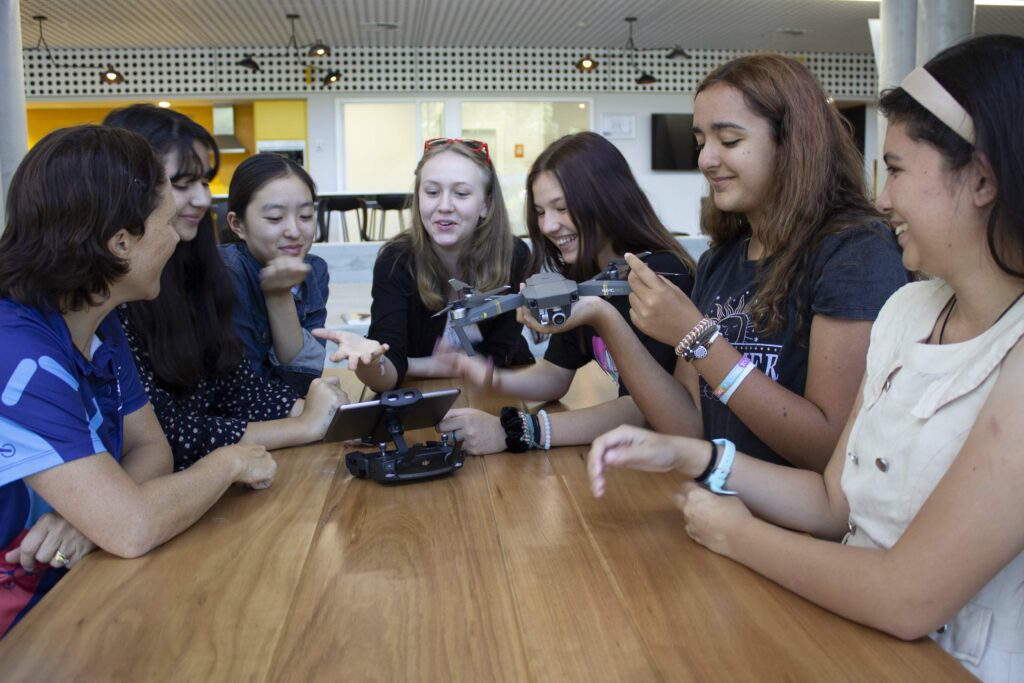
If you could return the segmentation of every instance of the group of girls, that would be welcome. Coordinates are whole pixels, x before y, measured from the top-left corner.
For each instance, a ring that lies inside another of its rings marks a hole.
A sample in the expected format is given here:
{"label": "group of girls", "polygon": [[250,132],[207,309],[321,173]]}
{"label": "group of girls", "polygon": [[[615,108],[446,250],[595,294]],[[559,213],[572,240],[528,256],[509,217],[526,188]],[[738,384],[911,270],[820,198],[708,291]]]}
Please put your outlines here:
{"label": "group of girls", "polygon": [[[930,635],[985,680],[1009,680],[1023,665],[1024,510],[1014,489],[1024,465],[1020,457],[1023,360],[1015,345],[1024,332],[1023,142],[1013,125],[1024,98],[1024,39],[995,36],[967,41],[938,55],[881,99],[889,124],[884,148],[889,180],[875,208],[867,200],[861,160],[837,111],[803,64],[771,54],[740,58],[713,70],[695,91],[694,125],[710,196],[701,219],[712,245],[696,266],[662,224],[617,149],[599,135],[580,133],[556,141],[535,160],[526,185],[531,252],[511,231],[488,146],[473,140],[430,139],[415,173],[411,229],[384,245],[375,264],[370,328],[366,337],[323,329],[327,269],[309,253],[316,188],[303,170],[285,160],[258,155],[240,165],[231,180],[228,223],[238,242],[216,248],[209,218],[208,180],[217,170],[217,147],[203,130],[180,115],[137,106],[111,115],[106,126],[57,131],[33,148],[14,177],[0,253],[0,311],[8,353],[0,359],[1,417],[19,459],[0,491],[0,505],[19,528],[0,530],[29,599],[49,578],[33,564],[67,565],[95,544],[120,555],[139,555],[189,526],[232,481],[269,486],[275,466],[266,449],[319,439],[344,395],[335,382],[319,378],[327,338],[367,386],[381,392],[414,377],[453,377],[521,399],[554,402],[566,393],[577,369],[594,359],[619,387],[619,398],[588,409],[534,414],[510,406],[497,415],[454,409],[440,425],[476,454],[592,443],[587,468],[597,496],[615,482],[608,469],[677,470],[694,479],[676,495],[689,535],[829,609],[903,638]],[[582,298],[562,326],[542,325],[524,309],[466,329],[477,355],[460,354],[442,308],[458,294],[447,282],[456,277],[482,291],[520,282],[542,267],[584,281],[620,257],[630,266],[628,299]],[[551,335],[544,358],[535,363],[522,336],[522,326]],[[81,192],[47,192],[69,177],[89,178]],[[908,285],[911,270],[933,276]]]}

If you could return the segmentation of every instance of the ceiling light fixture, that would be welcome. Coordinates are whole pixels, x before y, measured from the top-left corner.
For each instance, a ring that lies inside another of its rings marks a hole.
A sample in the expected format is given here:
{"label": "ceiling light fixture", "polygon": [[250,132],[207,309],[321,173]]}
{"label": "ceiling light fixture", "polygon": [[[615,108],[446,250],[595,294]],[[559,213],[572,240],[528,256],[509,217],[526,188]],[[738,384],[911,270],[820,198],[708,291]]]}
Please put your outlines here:
{"label": "ceiling light fixture", "polygon": [[314,43],[310,45],[307,54],[310,57],[322,57],[331,55],[331,48],[318,38]]}
{"label": "ceiling light fixture", "polygon": [[51,53],[43,33],[43,25],[47,18],[45,15],[36,15],[31,18],[39,23],[39,37],[35,49],[38,50],[42,47],[49,62],[56,68],[58,68],[56,62]]}
{"label": "ceiling light fixture", "polygon": [[290,23],[290,36],[285,48],[294,51],[296,61],[303,69],[304,79],[307,84],[313,84],[313,74],[320,73],[324,74],[320,79],[321,86],[325,88],[337,83],[342,77],[341,71],[335,68],[319,66],[305,61],[301,52],[305,48],[307,58],[327,56],[331,56],[331,48],[319,38],[314,44],[300,46],[297,40],[295,22],[300,18],[298,14],[290,13],[285,15]]}
{"label": "ceiling light fixture", "polygon": [[341,79],[342,75],[339,70],[330,70],[324,77],[321,82],[322,87],[326,88],[336,83]]}
{"label": "ceiling light fixture", "polygon": [[258,62],[254,58],[254,54],[246,54],[243,59],[236,62],[236,66],[242,67],[254,73],[260,72],[261,68]]}
{"label": "ceiling light fixture", "polygon": [[589,54],[579,59],[575,64],[575,68],[582,73],[591,73],[597,68],[598,64]]}
{"label": "ceiling light fixture", "polygon": [[679,60],[690,59],[691,55],[684,49],[680,46],[676,45],[665,57],[670,60]]}
{"label": "ceiling light fixture", "polygon": [[634,81],[638,85],[650,85],[658,82],[658,79],[649,73],[640,70],[637,64],[636,56],[638,51],[634,41],[633,30],[634,23],[637,21],[637,17],[625,17],[629,29],[627,42],[625,48],[630,60],[630,64],[633,71],[639,74]]}
{"label": "ceiling light fixture", "polygon": [[125,82],[124,76],[112,65],[108,65],[101,73],[101,82],[108,85],[118,85]]}

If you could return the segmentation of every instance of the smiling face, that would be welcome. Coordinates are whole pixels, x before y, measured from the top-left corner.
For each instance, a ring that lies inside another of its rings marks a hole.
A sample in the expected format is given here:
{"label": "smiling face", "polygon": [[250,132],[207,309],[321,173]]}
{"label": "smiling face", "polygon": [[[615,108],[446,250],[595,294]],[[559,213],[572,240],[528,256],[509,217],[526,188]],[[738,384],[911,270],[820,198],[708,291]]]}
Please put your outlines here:
{"label": "smiling face", "polygon": [[143,234],[129,237],[134,243],[130,259],[129,271],[126,278],[131,280],[131,292],[127,300],[152,299],[159,295],[161,271],[173,253],[180,239],[175,222],[177,214],[176,201],[168,181],[161,189],[161,197],[156,207],[145,220]]}
{"label": "smiling face", "polygon": [[177,216],[174,222],[174,227],[183,242],[192,241],[196,236],[199,222],[209,210],[212,201],[209,187],[210,175],[210,150],[196,140],[192,146],[199,164],[196,168],[195,160],[189,159],[183,164],[177,149],[162,157],[167,177],[171,180],[171,192],[177,208]]}
{"label": "smiling face", "polygon": [[537,216],[538,227],[541,233],[554,244],[566,264],[576,264],[581,252],[581,237],[570,216],[562,186],[555,175],[549,171],[544,171],[537,176],[531,188],[534,201],[534,210]]}
{"label": "smiling face", "polygon": [[903,251],[903,262],[906,269],[923,271],[935,275],[946,276],[949,265],[965,260],[963,256],[978,247],[971,242],[971,230],[957,229],[979,215],[974,206],[967,183],[950,170],[942,153],[931,144],[915,140],[908,135],[906,125],[897,121],[887,127],[883,154],[888,174],[884,188],[877,201],[877,208],[889,218]]}
{"label": "smiling face", "polygon": [[283,256],[304,257],[311,247],[315,229],[314,199],[308,186],[297,176],[289,174],[269,181],[253,194],[241,218],[232,212],[227,216],[232,230],[242,239],[258,262],[265,265],[274,259]]}
{"label": "smiling face", "polygon": [[485,188],[487,179],[484,170],[470,159],[453,152],[443,152],[429,159],[421,167],[419,176],[418,203],[421,220],[431,240],[437,248],[448,251],[459,250],[471,237],[480,220],[486,217],[488,212]]}
{"label": "smiling face", "polygon": [[706,88],[697,95],[694,102],[694,130],[700,152],[698,164],[702,172],[708,180],[715,205],[722,211],[744,214],[753,226],[757,224],[761,212],[774,186],[777,150],[769,121],[752,111],[747,105],[741,91],[723,82]]}

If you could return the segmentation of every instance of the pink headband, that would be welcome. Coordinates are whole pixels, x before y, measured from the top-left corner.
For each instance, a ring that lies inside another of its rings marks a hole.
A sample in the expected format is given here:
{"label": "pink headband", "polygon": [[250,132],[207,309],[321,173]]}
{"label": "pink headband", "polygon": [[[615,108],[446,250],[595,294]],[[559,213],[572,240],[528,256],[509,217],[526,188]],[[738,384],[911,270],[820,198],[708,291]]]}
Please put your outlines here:
{"label": "pink headband", "polygon": [[923,67],[918,67],[903,80],[900,87],[922,106],[972,146],[975,144],[975,131],[973,121],[968,113],[938,81]]}

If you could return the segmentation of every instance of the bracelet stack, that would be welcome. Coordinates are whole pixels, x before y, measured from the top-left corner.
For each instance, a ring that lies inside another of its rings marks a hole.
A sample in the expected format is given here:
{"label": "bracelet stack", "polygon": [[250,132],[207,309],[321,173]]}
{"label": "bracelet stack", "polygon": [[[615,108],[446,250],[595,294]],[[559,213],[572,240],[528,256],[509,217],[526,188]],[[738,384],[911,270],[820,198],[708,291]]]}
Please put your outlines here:
{"label": "bracelet stack", "polygon": [[723,380],[719,386],[714,390],[713,394],[724,405],[728,403],[732,396],[746,378],[755,368],[755,364],[744,353],[740,359]]}
{"label": "bracelet stack", "polygon": [[[539,415],[534,415],[510,406],[502,408],[500,414],[500,423],[506,434],[506,447],[509,452],[518,453],[524,452],[529,449],[550,449],[550,422],[547,412],[543,410],[539,411]],[[543,441],[541,441],[541,423],[544,427],[543,434]]]}
{"label": "bracelet stack", "polygon": [[675,347],[675,354],[688,362],[696,359],[699,360],[707,357],[710,346],[720,337],[720,328],[716,320],[709,318],[702,318],[694,327]]}

